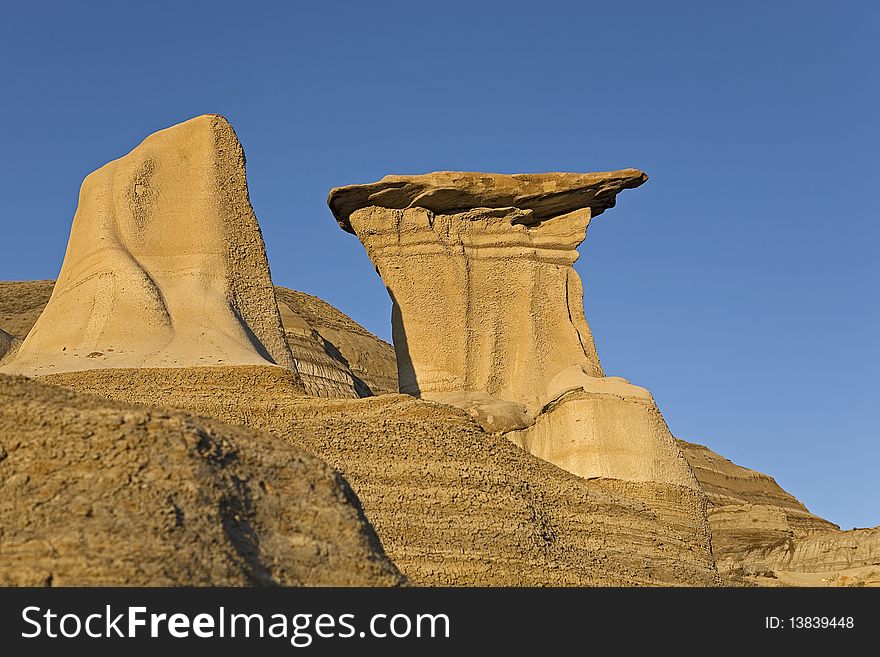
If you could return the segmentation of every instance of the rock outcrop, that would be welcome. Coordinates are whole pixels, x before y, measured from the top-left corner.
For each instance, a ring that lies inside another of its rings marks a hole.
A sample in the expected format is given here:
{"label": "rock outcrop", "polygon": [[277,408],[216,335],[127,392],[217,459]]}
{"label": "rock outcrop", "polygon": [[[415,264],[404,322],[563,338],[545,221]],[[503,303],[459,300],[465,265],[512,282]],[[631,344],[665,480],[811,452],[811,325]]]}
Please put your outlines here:
{"label": "rock outcrop", "polygon": [[[880,526],[870,529],[855,529],[847,531],[829,531],[816,534],[796,536],[773,544],[756,546],[740,554],[736,561],[728,560],[724,563],[725,576],[735,582],[739,579],[765,586],[861,586],[880,587]],[[731,564],[736,564],[734,568],[728,569]]]}
{"label": "rock outcrop", "polygon": [[[323,300],[302,292],[276,286],[275,293],[285,335],[307,394],[322,397],[354,398],[398,392],[395,354],[393,347]],[[51,296],[55,281],[0,282],[0,327],[11,327],[12,339],[19,341],[28,334]]]}
{"label": "rock outcrop", "polygon": [[149,586],[166,585],[394,585],[404,582],[400,574],[386,556],[345,480],[322,461],[278,438],[184,413],[129,405],[48,386],[19,377],[0,376],[0,585],[105,585]]}
{"label": "rock outcrop", "polygon": [[316,396],[354,398],[397,392],[397,374],[393,347],[372,334],[328,303],[311,295],[281,287],[276,287],[276,295],[286,336],[307,392]]}
{"label": "rock outcrop", "polygon": [[43,311],[52,293],[56,281],[50,280],[37,280],[35,281],[0,281],[0,328],[20,339],[25,338]]}
{"label": "rock outcrop", "polygon": [[129,402],[179,408],[273,434],[311,452],[339,470],[351,484],[389,557],[412,583],[423,585],[505,586],[588,585],[713,585],[718,584],[705,517],[686,512],[705,501],[701,492],[680,486],[601,480],[585,480],[529,455],[499,435],[486,434],[463,410],[399,395],[385,395],[363,399],[315,399],[298,395],[293,371],[269,367],[231,367],[178,369],[94,370],[46,376],[42,381]]}
{"label": "rock outcrop", "polygon": [[[195,370],[151,370],[138,374],[121,370],[60,375],[42,379],[119,399],[184,408],[265,429],[318,452],[349,472],[349,477],[368,492],[366,506],[405,569],[420,583],[517,583],[512,573],[517,562],[491,576],[476,565],[483,549],[510,556],[514,548],[499,538],[461,548],[453,563],[439,545],[474,539],[471,535],[456,538],[453,528],[460,531],[464,524],[455,524],[433,536],[425,530],[409,545],[407,526],[417,521],[420,499],[405,479],[380,479],[381,462],[364,442],[374,435],[393,441],[377,428],[391,423],[421,443],[397,444],[409,462],[442,446],[456,432],[437,428],[445,412],[454,425],[463,424],[459,415],[430,406],[433,425],[421,427],[410,406],[376,404],[365,416],[357,404],[353,413],[363,419],[350,432],[340,429],[340,434],[356,436],[357,453],[348,454],[346,445],[332,439],[334,428],[345,426],[346,405],[287,400],[285,413],[273,420],[280,398],[297,392],[295,374],[274,368],[199,369]],[[838,586],[843,585],[876,585],[880,576],[876,545],[878,529],[840,532],[836,525],[816,516],[765,474],[736,465],[707,448],[680,440],[679,444],[707,497],[715,554],[727,584]],[[287,335],[309,392],[317,396],[357,396],[352,383],[336,389],[332,382],[355,376],[369,384],[374,393],[392,392],[397,384],[393,349],[321,299],[285,288],[276,288]],[[14,283],[0,282],[0,319],[26,334],[41,309],[36,300],[51,295],[51,280]],[[657,506],[661,490],[666,493],[667,515],[646,533],[661,542],[663,532],[669,532],[671,500],[680,504],[688,498],[675,497],[675,488],[626,489],[623,483],[597,479],[594,483],[617,495],[618,504]],[[495,526],[511,519],[499,520],[496,511],[478,511],[478,496],[457,495],[455,503],[431,501],[447,513],[477,513],[476,521]],[[609,534],[606,545],[619,561],[638,549],[627,528],[624,542]],[[323,352],[327,357],[328,375],[310,375],[304,363],[317,360]],[[605,511],[609,532],[627,517],[610,506]],[[479,446],[489,439],[480,435],[463,458],[486,460]],[[308,433],[284,433],[288,416],[298,417],[290,426],[307,426]],[[449,469],[440,481],[451,497],[456,482]],[[591,581],[609,582],[611,569],[605,564]],[[459,446],[472,435],[472,428],[450,443]],[[399,417],[380,417],[383,408],[388,412],[402,407]],[[511,476],[518,460],[501,468]],[[566,503],[560,493],[554,492],[557,505]],[[697,582],[678,574],[676,582]],[[376,429],[362,428],[375,420]]]}
{"label": "rock outcrop", "polygon": [[604,376],[584,313],[581,281],[572,266],[591,218],[614,205],[618,192],[641,185],[648,177],[640,171],[630,169],[606,173],[512,175],[442,172],[418,176],[390,176],[377,183],[333,189],[327,201],[341,227],[359,236],[393,300],[392,322],[401,393],[463,407],[488,431],[505,433],[522,448],[579,476],[672,484],[698,490],[697,483],[648,392],[619,378]]}
{"label": "rock outcrop", "polygon": [[880,528],[843,531],[836,525],[811,513],[801,502],[780,487],[772,477],[735,464],[704,446],[678,441],[708,498],[708,517],[712,532],[714,552],[719,570],[730,584],[747,583],[766,585],[880,585]]}
{"label": "rock outcrop", "polygon": [[151,135],[129,154],[100,168],[85,179],[60,275],[48,304],[11,362],[4,363],[5,372],[29,374],[120,367],[171,367],[246,364],[275,364],[290,368],[295,367],[282,329],[261,234],[248,198],[244,154],[232,127],[221,116],[204,115]]}
{"label": "rock outcrop", "polygon": [[1,329],[0,330],[0,361],[2,361],[7,355],[12,353],[19,347],[20,341],[14,336]]}

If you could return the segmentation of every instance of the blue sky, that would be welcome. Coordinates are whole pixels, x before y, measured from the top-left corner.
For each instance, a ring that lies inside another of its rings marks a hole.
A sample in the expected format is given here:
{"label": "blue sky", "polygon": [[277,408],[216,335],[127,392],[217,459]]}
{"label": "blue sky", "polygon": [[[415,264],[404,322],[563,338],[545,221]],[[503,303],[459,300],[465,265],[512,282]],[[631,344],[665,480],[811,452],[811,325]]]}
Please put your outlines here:
{"label": "blue sky", "polygon": [[250,190],[277,283],[319,295],[389,340],[389,298],[356,238],[338,229],[324,203],[330,187],[375,180],[386,174],[450,169],[505,172],[594,171],[636,166],[652,177],[641,189],[622,193],[617,207],[593,221],[577,267],[585,282],[587,313],[605,369],[652,390],[673,432],[773,476],[814,511],[846,527],[880,525],[878,411],[880,232],[877,215],[880,4],[869,2],[382,2],[37,2],[0,4],[0,195],[0,279],[53,278],[60,267],[80,183],[86,174],[129,150],[150,133],[204,112],[223,113],[234,124],[248,156]]}

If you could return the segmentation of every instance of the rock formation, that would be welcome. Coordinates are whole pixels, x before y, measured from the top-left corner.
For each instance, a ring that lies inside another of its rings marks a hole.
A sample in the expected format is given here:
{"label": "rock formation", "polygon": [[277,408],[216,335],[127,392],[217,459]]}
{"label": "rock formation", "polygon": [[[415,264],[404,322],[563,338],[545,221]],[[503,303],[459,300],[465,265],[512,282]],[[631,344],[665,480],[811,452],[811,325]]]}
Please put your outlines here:
{"label": "rock formation", "polygon": [[[393,347],[371,333],[325,301],[305,293],[276,286],[275,292],[285,336],[307,394],[320,397],[334,397],[353,398],[397,392],[397,371]],[[28,334],[51,296],[55,281],[0,282],[0,330],[8,327],[13,339],[17,342]]]}
{"label": "rock formation", "polygon": [[384,554],[355,497],[342,477],[320,460],[278,438],[184,413],[124,404],[48,386],[19,377],[0,376],[0,585],[341,585],[392,585],[402,583],[402,576]]}
{"label": "rock formation", "polygon": [[619,378],[604,376],[584,314],[581,282],[572,266],[591,218],[614,205],[618,192],[641,185],[648,177],[640,171],[630,169],[608,173],[512,175],[442,172],[418,176],[388,176],[377,183],[333,189],[327,201],[341,227],[359,237],[393,298],[393,332],[401,391],[421,398],[452,404],[469,410],[488,431],[503,432],[522,448],[577,475],[640,482],[659,482],[697,489],[697,483],[648,392]]}
{"label": "rock formation", "polygon": [[[489,440],[448,407],[384,400],[329,403],[292,399],[297,393],[295,373],[274,368],[200,368],[185,370],[113,370],[64,374],[41,379],[80,390],[150,405],[175,406],[257,427],[321,454],[348,474],[389,552],[414,580],[421,583],[527,584],[514,573],[521,565],[514,540],[506,535],[477,533],[476,526],[515,526],[539,536],[542,526],[485,505],[488,498],[509,509],[534,506],[536,523],[555,517],[554,536],[566,535],[566,514],[576,513],[563,492],[572,486],[565,480],[560,491],[549,488],[562,480],[554,467],[529,465],[523,458]],[[704,446],[677,441],[707,496],[714,553],[727,585],[880,585],[879,529],[840,531],[837,526],[815,515],[767,475],[734,464]],[[640,550],[651,564],[658,556],[650,546],[673,534],[679,546],[686,544],[668,509],[687,501],[674,486],[613,491],[612,481],[585,481],[586,491],[599,491],[610,505],[596,511],[597,525],[609,531],[602,548],[613,556],[588,577],[591,583],[611,583],[625,571],[630,583],[637,580],[637,560]],[[357,376],[382,393],[377,381],[395,380],[394,350],[327,303],[300,292],[276,287],[288,338],[301,364],[325,343],[324,353],[342,353],[351,370],[338,358],[327,358],[336,378],[353,371],[359,358]],[[0,320],[25,334],[41,309],[35,299],[48,300],[52,282],[34,282],[0,283]],[[433,464],[429,484],[432,490],[449,491],[437,499],[424,497],[419,478],[387,474],[384,460],[369,443],[392,446],[403,462]],[[657,507],[662,491],[667,500],[665,513],[650,523],[642,515],[641,546],[625,523],[632,509]],[[503,474],[504,487],[489,488],[490,467],[476,467],[456,478],[452,459],[473,463],[488,463]],[[700,582],[691,565],[660,580],[655,566],[645,582],[695,583]],[[581,529],[564,539],[573,545],[596,545],[593,535]],[[332,397],[334,388],[323,376],[312,379],[316,396]],[[412,531],[426,511],[450,521]],[[543,583],[575,582],[577,576],[554,571]],[[311,338],[297,343],[292,336],[305,321]],[[541,540],[524,549],[528,559],[535,560]],[[520,489],[512,485],[517,468],[527,473]],[[474,517],[468,523],[452,521],[454,515]],[[488,558],[493,565],[491,572],[479,565]],[[344,396],[356,396],[349,386]],[[561,569],[569,557],[556,562]]]}
{"label": "rock formation", "polygon": [[0,329],[0,362],[9,354],[14,353],[17,349],[20,343],[20,341],[14,336],[8,333],[1,328]]}
{"label": "rock formation", "polygon": [[281,287],[276,287],[276,295],[286,336],[308,394],[323,397],[345,397],[352,398],[398,392],[394,351],[392,347],[372,334],[328,303],[311,295]]}
{"label": "rock formation", "polygon": [[[0,283],[0,372],[27,373],[52,387],[0,373],[0,584],[296,584],[385,585],[411,582],[432,585],[880,585],[880,528],[845,531],[814,515],[767,476],[736,466],[705,448],[673,439],[649,392],[603,371],[583,311],[581,282],[572,266],[591,218],[613,206],[619,191],[641,185],[647,176],[632,169],[608,173],[508,175],[443,172],[333,190],[328,202],[341,226],[361,239],[393,298],[394,349],[318,298],[272,285],[261,236],[247,194],[243,152],[231,127],[219,116],[202,116],[151,136],[128,155],[91,174],[84,182],[59,282]],[[316,454],[349,478],[360,501],[339,474],[304,450]]]}
{"label": "rock formation", "polygon": [[248,198],[244,154],[231,126],[221,116],[204,115],[151,135],[129,154],[90,174],[84,181],[62,268],[50,301],[11,362],[4,363],[3,371],[29,374],[118,367],[170,367],[247,364],[274,364],[294,368],[278,312],[261,234]]}
{"label": "rock formation", "polygon": [[420,585],[503,586],[717,585],[706,517],[691,512],[704,498],[700,491],[665,484],[584,480],[524,452],[502,436],[487,434],[462,410],[401,395],[385,395],[363,399],[316,399],[298,395],[293,372],[279,368],[257,367],[114,370],[71,372],[41,377],[41,381],[133,403],[178,408],[272,434],[314,454],[339,470],[352,485],[387,554],[412,583]]}
{"label": "rock formation", "polygon": [[712,532],[714,552],[719,570],[729,583],[744,583],[767,585],[880,585],[880,528],[841,531],[838,526],[811,513],[801,502],[781,488],[771,476],[734,464],[704,446],[678,441],[708,498],[708,517]]}

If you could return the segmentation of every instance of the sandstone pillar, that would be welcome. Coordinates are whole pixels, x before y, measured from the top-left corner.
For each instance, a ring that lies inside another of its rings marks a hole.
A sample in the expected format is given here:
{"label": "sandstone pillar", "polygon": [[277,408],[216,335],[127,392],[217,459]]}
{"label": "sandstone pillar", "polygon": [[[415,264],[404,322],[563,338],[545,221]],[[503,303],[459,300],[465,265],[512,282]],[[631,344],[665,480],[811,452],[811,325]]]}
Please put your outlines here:
{"label": "sandstone pillar", "polygon": [[511,175],[445,172],[416,176],[390,176],[377,183],[333,189],[328,202],[342,228],[359,236],[393,300],[393,330],[401,393],[467,408],[487,430],[503,432],[524,449],[580,476],[674,484],[697,488],[695,479],[648,392],[619,378],[604,376],[584,313],[581,281],[572,266],[591,218],[613,206],[618,192],[641,185],[647,178],[642,172],[631,169],[607,173]]}

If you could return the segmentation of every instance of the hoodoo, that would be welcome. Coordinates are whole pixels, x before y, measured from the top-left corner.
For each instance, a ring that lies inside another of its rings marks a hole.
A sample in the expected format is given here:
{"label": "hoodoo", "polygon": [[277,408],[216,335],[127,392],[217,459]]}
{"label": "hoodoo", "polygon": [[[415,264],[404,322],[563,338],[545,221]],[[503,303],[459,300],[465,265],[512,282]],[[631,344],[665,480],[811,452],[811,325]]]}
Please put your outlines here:
{"label": "hoodoo", "polygon": [[466,408],[489,432],[502,432],[526,450],[581,477],[672,484],[697,490],[698,484],[648,391],[622,379],[604,375],[584,313],[582,284],[573,266],[591,218],[614,206],[618,192],[644,184],[648,177],[636,169],[602,173],[559,173],[512,175],[459,172],[440,172],[417,176],[389,176],[376,183],[338,188],[330,192],[328,203],[342,229],[358,235],[393,299],[393,332],[401,392]]}

